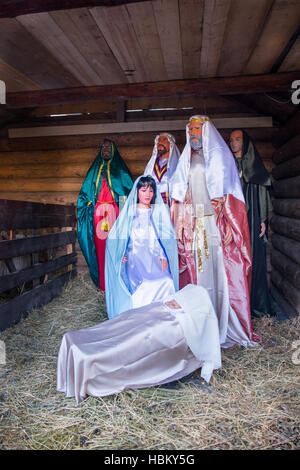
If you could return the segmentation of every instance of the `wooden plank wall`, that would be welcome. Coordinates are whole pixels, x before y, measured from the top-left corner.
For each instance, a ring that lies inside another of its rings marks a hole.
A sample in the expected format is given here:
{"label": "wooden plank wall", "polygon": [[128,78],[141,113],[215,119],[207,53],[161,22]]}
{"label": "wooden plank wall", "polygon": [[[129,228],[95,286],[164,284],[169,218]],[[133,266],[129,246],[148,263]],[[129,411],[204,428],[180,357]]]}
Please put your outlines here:
{"label": "wooden plank wall", "polygon": [[271,282],[271,291],[273,296],[282,307],[285,308],[286,313],[292,315],[300,313],[300,151],[300,112],[298,111],[285,125],[274,139],[274,144],[277,148],[274,154],[273,159],[276,166],[273,170],[273,177],[275,178],[274,189],[276,198],[274,202],[274,213],[271,222],[271,226],[273,231],[271,261],[272,265]]}
{"label": "wooden plank wall", "polygon": [[[75,229],[76,223],[75,206],[69,206],[42,204],[29,202],[13,201],[0,199],[0,232],[8,233],[15,230],[22,230],[23,238],[7,239],[3,236],[0,237],[0,256],[1,264],[0,287],[0,331],[12,326],[31,310],[44,305],[60,294],[63,285],[69,280],[76,276],[76,256],[75,249],[76,233]],[[3,270],[7,266],[8,274]],[[45,230],[48,234],[42,234]]]}
{"label": "wooden plank wall", "polygon": [[[75,136],[24,139],[0,139],[0,198],[27,201],[60,204],[76,203],[80,189],[88,169],[94,160],[97,154],[105,136],[97,135]],[[106,136],[114,140],[121,155],[130,169],[133,179],[142,174],[147,163],[152,154],[154,140],[156,133],[148,132],[147,133],[125,134],[118,134]],[[274,149],[270,139],[273,129],[254,129],[246,129],[256,143],[257,147],[261,154],[269,171],[273,168],[272,156]],[[185,131],[174,132],[178,147],[182,152],[185,142]],[[78,259],[78,271],[81,272],[86,266],[77,243]],[[228,141],[230,131],[226,129],[221,132],[224,138]]]}

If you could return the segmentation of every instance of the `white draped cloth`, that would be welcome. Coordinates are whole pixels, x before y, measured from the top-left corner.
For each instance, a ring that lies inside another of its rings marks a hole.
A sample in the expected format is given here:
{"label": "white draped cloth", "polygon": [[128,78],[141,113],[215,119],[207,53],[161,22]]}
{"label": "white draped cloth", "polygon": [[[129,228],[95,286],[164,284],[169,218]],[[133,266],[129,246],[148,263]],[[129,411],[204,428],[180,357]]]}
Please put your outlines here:
{"label": "white draped cloth", "polygon": [[132,308],[137,308],[163,299],[175,292],[173,280],[168,268],[162,271],[162,264],[159,259],[167,260],[164,251],[155,231],[151,217],[151,208],[137,208],[133,222],[130,237],[126,252],[127,261],[124,263],[127,275],[127,283],[132,296]]}
{"label": "white draped cloth", "polygon": [[213,370],[221,368],[221,359],[218,324],[210,299],[205,290],[198,286],[188,285],[173,296],[183,308],[173,310],[162,302],[156,302],[144,307],[127,311],[116,317],[90,328],[66,333],[63,337],[58,356],[57,373],[57,391],[65,393],[67,397],[76,397],[77,404],[88,395],[98,397],[118,393],[127,388],[135,389],[164,384],[181,378],[200,368],[202,377],[209,383]]}

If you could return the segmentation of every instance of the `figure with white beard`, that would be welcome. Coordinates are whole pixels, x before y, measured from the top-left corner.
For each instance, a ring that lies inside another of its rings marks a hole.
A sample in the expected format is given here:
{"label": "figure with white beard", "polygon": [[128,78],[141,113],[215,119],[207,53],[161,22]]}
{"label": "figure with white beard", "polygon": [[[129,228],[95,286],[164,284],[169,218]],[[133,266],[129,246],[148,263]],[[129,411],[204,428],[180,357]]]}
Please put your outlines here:
{"label": "figure with white beard", "polygon": [[239,325],[239,338],[235,340],[245,346],[252,346],[260,338],[252,331],[250,311],[249,293],[251,280],[251,258],[249,229],[244,198],[234,158],[222,137],[207,116],[192,116],[186,127],[187,142],[170,183],[172,200],[171,213],[177,236],[179,257],[180,289],[189,283],[201,285],[207,289],[219,320],[220,338],[221,345],[225,346],[228,329],[232,324]]}
{"label": "figure with white beard", "polygon": [[151,175],[155,180],[162,197],[165,204],[170,205],[169,188],[169,182],[176,169],[180,154],[178,147],[176,145],[174,136],[168,133],[162,133],[156,136],[152,155],[145,169],[144,175]]}

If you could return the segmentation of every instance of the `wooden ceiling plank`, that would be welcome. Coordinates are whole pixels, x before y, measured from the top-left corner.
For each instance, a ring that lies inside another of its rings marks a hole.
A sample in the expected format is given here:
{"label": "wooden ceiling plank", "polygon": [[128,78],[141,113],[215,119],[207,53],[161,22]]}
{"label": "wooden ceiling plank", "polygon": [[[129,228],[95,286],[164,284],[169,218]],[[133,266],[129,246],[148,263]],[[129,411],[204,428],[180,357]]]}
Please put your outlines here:
{"label": "wooden ceiling plank", "polygon": [[200,76],[200,62],[201,56],[202,34],[202,28],[204,9],[204,0],[179,0],[180,18],[181,36],[183,67],[183,78],[195,78]]}
{"label": "wooden ceiling plank", "polygon": [[[266,73],[270,72],[272,66],[282,51],[297,27],[300,21],[300,4],[299,0],[289,0],[288,2],[284,2],[281,0],[275,0],[272,7],[261,35],[254,49],[245,69],[245,73],[249,74],[256,73]],[[300,60],[298,63],[298,70],[299,68]],[[296,68],[292,68],[291,70],[297,70]],[[285,71],[290,70],[289,67]]]}
{"label": "wooden ceiling plank", "polygon": [[1,59],[0,60],[0,76],[1,80],[5,82],[7,92],[17,92],[34,90],[38,90],[42,89],[38,84],[31,80],[31,79],[8,64]]}
{"label": "wooden ceiling plank", "polygon": [[[298,38],[298,39],[286,57],[281,66],[279,69],[279,72],[296,71],[300,71],[300,38]],[[299,74],[299,80],[300,78],[300,72]]]}
{"label": "wooden ceiling plank", "polygon": [[115,6],[134,2],[135,3],[142,2],[151,0],[41,0],[5,0],[1,2],[0,18],[6,18],[10,17],[13,18],[19,15],[47,12],[55,10],[64,10],[83,7],[106,6]]}
{"label": "wooden ceiling plank", "polygon": [[256,75],[235,77],[226,77],[206,78],[191,80],[182,80],[128,84],[123,84],[104,86],[84,87],[14,93],[7,93],[7,108],[46,106],[58,104],[77,103],[83,103],[101,101],[119,101],[137,98],[153,98],[168,97],[199,96],[201,97],[210,96],[248,94],[270,92],[288,91],[293,81],[299,78],[298,72],[291,72],[287,73],[283,73]]}
{"label": "wooden ceiling plank", "polygon": [[229,13],[230,9],[231,0],[205,0],[203,26],[202,47],[201,49],[200,76],[207,77],[216,75],[220,59],[222,45]]}
{"label": "wooden ceiling plank", "polygon": [[244,68],[247,63],[255,45],[260,35],[271,7],[273,0],[250,0],[244,1],[236,0],[232,0],[221,53],[220,61],[217,72],[219,76],[223,76],[244,74]]}
{"label": "wooden ceiling plank", "polygon": [[179,14],[178,0],[156,0],[153,4],[154,12],[162,50],[167,77],[168,80],[182,79],[183,77],[182,48],[181,50],[181,36]]}
{"label": "wooden ceiling plank", "polygon": [[102,33],[105,39],[130,83],[142,81],[146,81],[146,73],[144,69],[143,59],[143,55],[135,34],[131,20],[127,10],[123,5],[111,8],[103,8],[98,7],[90,9],[90,12]]}
{"label": "wooden ceiling plank", "polygon": [[147,76],[147,80],[153,81],[166,80],[167,76],[163,58],[159,34],[158,33],[152,3],[144,3],[130,4],[125,7],[128,11],[135,34],[140,48],[141,48],[142,52],[144,67]]}
{"label": "wooden ceiling plank", "polygon": [[85,59],[98,75],[104,84],[110,84],[127,83],[127,79],[125,75],[103,36],[89,10],[85,8],[81,9],[74,9],[67,11],[52,12],[50,15],[74,45],[78,51]]}
{"label": "wooden ceiling plank", "polygon": [[95,71],[75,47],[71,41],[48,13],[38,13],[40,14],[18,16],[17,21],[25,27],[36,39],[40,43],[66,68],[73,74],[82,85],[86,86],[103,84],[103,82]]}
{"label": "wooden ceiling plank", "polygon": [[[80,82],[60,63],[53,57],[45,47],[41,44],[15,19],[0,19],[0,55],[1,59],[14,68],[25,75],[40,86],[47,89],[52,88],[75,87],[80,85]],[[59,75],[57,72],[59,69]]]}

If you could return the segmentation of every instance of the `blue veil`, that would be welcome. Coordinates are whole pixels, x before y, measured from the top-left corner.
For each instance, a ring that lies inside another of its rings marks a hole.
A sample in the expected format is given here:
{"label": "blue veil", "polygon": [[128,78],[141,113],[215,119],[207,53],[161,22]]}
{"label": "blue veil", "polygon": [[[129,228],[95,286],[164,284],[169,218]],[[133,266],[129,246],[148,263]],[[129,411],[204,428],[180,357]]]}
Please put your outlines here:
{"label": "blue veil", "polygon": [[[137,208],[137,185],[141,177],[141,175],[136,181],[120,214],[110,232],[106,242],[105,265],[105,284],[106,302],[108,317],[112,318],[127,310],[132,308],[131,294],[127,284],[127,276],[124,264],[122,260],[126,250],[130,237],[132,224]],[[174,230],[168,209],[165,205],[156,184],[156,196],[155,203],[152,207],[152,221],[158,238],[163,248],[169,263],[169,267],[176,291],[179,289],[179,281],[178,258],[177,243]]]}

